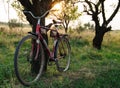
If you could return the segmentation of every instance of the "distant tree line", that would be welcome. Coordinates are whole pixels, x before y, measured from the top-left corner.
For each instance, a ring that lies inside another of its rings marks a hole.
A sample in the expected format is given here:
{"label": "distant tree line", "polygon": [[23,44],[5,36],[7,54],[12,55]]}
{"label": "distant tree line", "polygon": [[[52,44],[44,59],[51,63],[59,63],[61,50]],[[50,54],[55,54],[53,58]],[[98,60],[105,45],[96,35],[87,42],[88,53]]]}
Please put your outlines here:
{"label": "distant tree line", "polygon": [[10,21],[9,19],[8,25],[10,28],[11,29],[17,27],[23,27],[23,23],[16,22],[18,21],[15,19],[11,19]]}

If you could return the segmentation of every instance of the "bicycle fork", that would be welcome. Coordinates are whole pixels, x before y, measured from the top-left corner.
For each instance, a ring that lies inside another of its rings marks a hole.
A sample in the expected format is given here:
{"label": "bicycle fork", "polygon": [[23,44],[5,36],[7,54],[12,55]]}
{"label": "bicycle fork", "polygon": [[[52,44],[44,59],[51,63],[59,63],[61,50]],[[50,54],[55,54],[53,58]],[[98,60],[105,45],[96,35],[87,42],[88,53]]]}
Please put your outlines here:
{"label": "bicycle fork", "polygon": [[36,54],[34,60],[38,60],[37,59],[39,55],[40,47],[39,42],[40,44],[40,40],[38,38],[36,41],[37,45],[37,49]]}
{"label": "bicycle fork", "polygon": [[[30,57],[33,57],[33,60],[37,61],[36,60],[38,59],[40,48],[40,44],[39,46],[40,40],[39,39],[35,40],[36,41],[32,40],[33,41],[34,41],[32,44],[32,48],[30,53]],[[37,43],[37,47],[36,45]],[[35,51],[35,49],[36,49],[36,50]],[[34,54],[35,54],[35,55],[34,56]]]}

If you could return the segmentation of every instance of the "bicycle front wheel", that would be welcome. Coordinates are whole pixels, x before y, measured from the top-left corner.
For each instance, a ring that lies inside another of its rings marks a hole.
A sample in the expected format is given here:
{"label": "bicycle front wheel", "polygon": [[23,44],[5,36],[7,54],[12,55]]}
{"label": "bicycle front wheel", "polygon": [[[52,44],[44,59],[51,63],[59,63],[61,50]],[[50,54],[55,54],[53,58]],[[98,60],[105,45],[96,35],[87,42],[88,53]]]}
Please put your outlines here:
{"label": "bicycle front wheel", "polygon": [[55,49],[55,54],[54,52],[57,69],[58,71],[62,72],[68,70],[70,63],[70,55],[71,51],[69,42],[67,38],[65,37],[63,37],[59,39],[56,44]]}
{"label": "bicycle front wheel", "polygon": [[[35,44],[33,45],[35,46],[39,45],[36,43],[35,43],[37,39],[37,37],[33,35],[28,35],[24,37],[19,43],[16,49],[14,57],[14,64],[15,72],[16,76],[21,83],[25,86],[29,86],[38,80],[42,73],[44,64],[44,53],[41,42],[39,43],[40,48],[39,53],[37,60],[34,60],[34,59],[36,55],[36,48],[34,47],[33,46],[32,42],[34,41]],[[39,65],[35,68],[37,69],[38,67],[38,71],[36,72],[34,72],[32,68],[33,64],[37,64]]]}

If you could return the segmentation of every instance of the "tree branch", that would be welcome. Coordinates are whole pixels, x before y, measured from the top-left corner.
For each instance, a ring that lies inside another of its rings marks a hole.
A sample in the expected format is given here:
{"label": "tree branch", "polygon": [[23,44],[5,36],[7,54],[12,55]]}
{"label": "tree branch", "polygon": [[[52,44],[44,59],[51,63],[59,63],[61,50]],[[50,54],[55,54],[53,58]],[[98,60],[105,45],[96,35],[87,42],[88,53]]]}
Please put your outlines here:
{"label": "tree branch", "polygon": [[94,12],[91,2],[87,0],[84,1],[88,4],[88,5],[92,13],[94,13]]}
{"label": "tree branch", "polygon": [[103,20],[103,24],[106,25],[106,18],[105,13],[104,2],[101,2],[102,6],[102,14]]}
{"label": "tree branch", "polygon": [[114,17],[117,13],[120,7],[120,0],[118,0],[118,4],[115,10],[108,20],[107,19],[106,24],[109,24],[110,22]]}
{"label": "tree branch", "polygon": [[84,9],[83,13],[84,12],[85,12],[89,15],[92,15],[92,12],[91,14],[89,10],[87,10],[87,6],[85,5],[83,5]]}

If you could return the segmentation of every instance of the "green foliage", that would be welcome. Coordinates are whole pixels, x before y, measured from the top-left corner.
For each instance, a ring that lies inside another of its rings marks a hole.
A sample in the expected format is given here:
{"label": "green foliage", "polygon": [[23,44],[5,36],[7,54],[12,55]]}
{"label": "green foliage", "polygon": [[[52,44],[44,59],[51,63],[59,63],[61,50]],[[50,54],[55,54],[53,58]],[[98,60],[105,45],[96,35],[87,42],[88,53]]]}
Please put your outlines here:
{"label": "green foliage", "polygon": [[22,20],[26,19],[25,18],[24,14],[22,13],[23,7],[18,1],[19,0],[14,0],[14,2],[10,5],[16,10],[18,17]]}
{"label": "green foliage", "polygon": [[69,27],[70,22],[77,19],[80,15],[81,17],[81,13],[79,12],[78,11],[78,6],[76,5],[72,5],[74,4],[70,1],[65,1],[60,3],[61,7],[61,8],[58,12],[54,12],[51,14],[50,15],[54,17],[56,17],[56,19],[61,21],[62,23],[63,21],[63,26],[65,30],[65,32],[67,32]]}
{"label": "green foliage", "polygon": [[81,32],[86,30],[84,27],[79,24],[78,27],[75,28],[75,30],[77,33],[81,33]]}
{"label": "green foliage", "polygon": [[89,30],[93,30],[94,32],[94,25],[89,23],[89,22],[82,25],[81,24],[80,22],[75,29],[76,32],[81,33],[82,31]]}
{"label": "green foliage", "polygon": [[63,20],[74,20],[78,18],[78,17],[82,14],[78,12],[78,6],[73,5],[71,2],[65,2],[62,7],[63,9],[62,8],[62,13],[63,15],[59,18],[63,18]]}
{"label": "green foliage", "polygon": [[84,27],[85,29],[94,30],[94,25],[89,23],[90,22],[86,23],[85,22]]}

